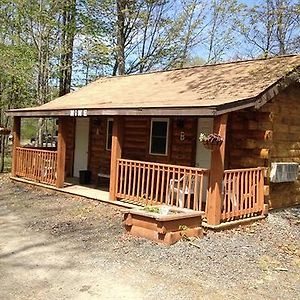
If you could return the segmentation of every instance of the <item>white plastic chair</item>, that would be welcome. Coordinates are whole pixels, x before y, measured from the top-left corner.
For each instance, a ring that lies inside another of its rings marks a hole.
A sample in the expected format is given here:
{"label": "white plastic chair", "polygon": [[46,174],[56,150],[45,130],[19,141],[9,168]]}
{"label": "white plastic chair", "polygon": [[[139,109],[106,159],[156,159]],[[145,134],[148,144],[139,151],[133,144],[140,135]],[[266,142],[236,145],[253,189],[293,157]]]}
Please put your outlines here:
{"label": "white plastic chair", "polygon": [[[178,199],[179,201],[179,206],[180,208],[184,208],[185,200],[185,196],[191,194],[189,195],[194,195],[195,180],[195,176],[184,175],[186,176],[182,176],[179,180],[177,179],[171,179],[169,185],[169,191],[168,195],[169,203],[167,204],[173,204],[174,196],[174,195],[179,193]],[[171,199],[172,193],[173,190],[173,199]]]}

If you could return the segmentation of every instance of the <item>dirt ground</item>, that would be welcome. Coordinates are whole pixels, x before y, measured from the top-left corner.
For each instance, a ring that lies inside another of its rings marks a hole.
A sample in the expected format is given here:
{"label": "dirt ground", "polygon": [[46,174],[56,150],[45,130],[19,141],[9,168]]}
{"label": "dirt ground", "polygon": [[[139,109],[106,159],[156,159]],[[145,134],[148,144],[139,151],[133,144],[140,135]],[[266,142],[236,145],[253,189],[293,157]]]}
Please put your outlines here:
{"label": "dirt ground", "polygon": [[270,214],[266,220],[251,225],[217,233],[209,231],[204,238],[194,241],[198,248],[186,242],[180,242],[170,247],[159,245],[144,239],[134,238],[125,234],[122,225],[122,210],[116,207],[78,197],[70,196],[10,181],[7,175],[1,175],[0,180],[0,299],[165,299],[300,299],[300,207],[292,208]]}

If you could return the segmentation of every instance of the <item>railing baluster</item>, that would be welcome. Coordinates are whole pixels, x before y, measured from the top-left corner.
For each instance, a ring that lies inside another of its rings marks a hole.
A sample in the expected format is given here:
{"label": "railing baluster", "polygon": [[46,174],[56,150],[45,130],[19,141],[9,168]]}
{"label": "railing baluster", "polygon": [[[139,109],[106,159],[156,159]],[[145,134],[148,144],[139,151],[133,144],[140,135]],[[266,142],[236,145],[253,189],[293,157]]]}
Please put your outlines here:
{"label": "railing baluster", "polygon": [[[166,199],[164,202],[163,196],[164,198],[165,186],[165,173],[166,171],[165,166],[162,166],[162,174],[161,185],[160,192],[161,190],[159,202],[162,203],[166,203]],[[165,199],[167,196],[167,194],[165,194]]]}
{"label": "railing baluster", "polygon": [[146,194],[145,198],[146,196],[145,200],[145,204],[148,205],[149,198],[148,200],[149,195],[149,191],[150,177],[150,164],[146,164],[148,165],[147,169],[146,184],[146,191],[145,196]]}
{"label": "railing baluster", "polygon": [[128,170],[129,174],[128,189],[128,195],[129,199],[131,199],[131,195],[132,181],[132,166],[133,162],[130,161],[129,164]]}
{"label": "railing baluster", "polygon": [[[140,199],[143,199],[145,192],[144,193],[145,178],[146,174],[145,174],[146,172],[145,165],[146,164],[142,163],[143,166],[142,171],[142,184],[141,191],[141,195]],[[141,200],[140,202],[142,202]]]}
{"label": "railing baluster", "polygon": [[127,183],[127,179],[128,167],[128,163],[126,160],[124,165],[125,171],[124,178],[123,193],[125,197],[127,194],[127,189],[126,191]]}
{"label": "railing baluster", "polygon": [[166,204],[171,205],[171,196],[169,188],[170,190],[170,166],[167,166],[167,173],[166,186],[166,190],[165,197],[167,198],[166,200]]}
{"label": "railing baluster", "polygon": [[141,163],[139,162],[137,162],[138,171],[137,180],[137,194],[135,198],[136,201],[138,201],[140,196],[140,187],[141,181],[140,183],[141,179]]}
{"label": "railing baluster", "polygon": [[193,209],[199,211],[203,210],[202,209],[202,203],[203,185],[203,173],[198,173],[200,172],[196,171],[195,176],[195,181],[194,194],[194,198]]}
{"label": "railing baluster", "polygon": [[176,199],[176,206],[179,207],[181,206],[179,204],[180,188],[181,190],[180,186],[181,180],[180,182],[181,176],[181,170],[179,166],[177,169],[178,170],[177,175],[177,184]]}
{"label": "railing baluster", "polygon": [[123,177],[124,167],[124,162],[123,160],[119,160],[120,165],[121,169],[120,177],[119,180],[120,184],[119,188],[119,192],[121,195],[121,197],[124,197],[123,189],[122,191],[124,181]]}
{"label": "railing baluster", "polygon": [[159,203],[159,197],[158,199],[159,195],[160,179],[160,166],[157,166],[157,176],[156,180],[155,195],[155,203]]}
{"label": "railing baluster", "polygon": [[[195,196],[195,175],[194,178],[194,182],[192,182],[192,171],[190,168],[188,178],[188,188],[187,193],[188,191],[187,200],[187,208],[191,209],[192,208],[191,205],[191,194],[192,192]],[[193,192],[192,189],[192,183],[193,185]]]}
{"label": "railing baluster", "polygon": [[117,167],[116,174],[116,187],[117,191],[116,189],[116,193],[117,195],[119,188],[118,190],[119,183],[120,179],[119,181],[120,167],[119,160],[117,160],[117,165],[116,169]]}
{"label": "railing baluster", "polygon": [[136,188],[136,162],[133,162],[132,165],[133,178],[131,182],[132,182],[131,184],[132,186],[131,197],[134,201],[135,192]]}
{"label": "railing baluster", "polygon": [[[151,167],[152,171],[151,180],[150,197],[150,205],[154,204],[153,203],[153,199],[154,187],[155,171],[155,165],[151,164],[152,168]],[[150,181],[150,178],[149,179]]]}
{"label": "railing baluster", "polygon": [[256,187],[255,192],[256,193],[255,198],[255,211],[258,211],[259,209],[259,195],[260,197],[259,193],[260,175],[259,177],[260,173],[260,170],[257,170],[256,173],[256,179],[255,183]]}

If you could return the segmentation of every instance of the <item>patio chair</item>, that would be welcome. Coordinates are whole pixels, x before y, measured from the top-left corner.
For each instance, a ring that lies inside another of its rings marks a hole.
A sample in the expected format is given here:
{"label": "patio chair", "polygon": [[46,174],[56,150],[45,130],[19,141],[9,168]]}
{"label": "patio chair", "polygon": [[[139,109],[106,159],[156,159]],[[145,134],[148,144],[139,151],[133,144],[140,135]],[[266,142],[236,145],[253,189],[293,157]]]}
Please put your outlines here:
{"label": "patio chair", "polygon": [[54,166],[53,161],[49,159],[45,159],[43,162],[43,172],[42,177],[44,178],[50,176],[54,172],[53,176],[55,177],[53,178],[57,178],[57,174],[56,169]]}
{"label": "patio chair", "polygon": [[224,180],[222,183],[222,191],[223,199],[224,199],[222,203],[223,209],[225,204],[224,201],[225,199],[229,199],[231,204],[231,210],[234,211],[239,210],[239,202],[236,192],[237,194],[238,188],[239,190],[239,185],[235,178],[227,181],[226,186]]}
{"label": "patio chair", "polygon": [[[180,208],[184,208],[185,204],[185,199],[186,195],[194,195],[195,185],[195,176],[194,176],[184,175],[186,176],[182,176],[179,180],[177,179],[171,179],[169,183],[169,187],[168,198],[169,203],[167,204],[173,204],[174,196],[175,194],[177,198],[177,195],[179,193],[178,199]],[[171,199],[172,195],[172,190],[173,192],[173,199]]]}

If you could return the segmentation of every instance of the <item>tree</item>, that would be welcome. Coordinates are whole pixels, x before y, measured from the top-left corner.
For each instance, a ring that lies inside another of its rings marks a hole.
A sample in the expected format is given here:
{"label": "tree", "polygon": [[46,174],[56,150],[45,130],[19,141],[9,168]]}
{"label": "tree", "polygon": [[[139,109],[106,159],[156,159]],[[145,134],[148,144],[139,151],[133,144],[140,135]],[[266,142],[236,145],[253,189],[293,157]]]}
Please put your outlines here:
{"label": "tree", "polygon": [[125,24],[125,11],[127,6],[125,0],[118,0],[116,1],[117,7],[117,66],[118,74],[121,75],[125,74],[125,41],[126,37]]}
{"label": "tree", "polygon": [[248,7],[245,9],[245,13],[239,27],[240,31],[246,42],[246,46],[249,50],[249,45],[253,47],[249,51],[252,57],[262,56],[264,57],[292,53],[294,49],[293,45],[296,37],[299,36],[299,4],[296,4],[295,1],[287,0],[266,0],[252,7]]}
{"label": "tree", "polygon": [[59,96],[65,95],[65,94],[69,93],[71,88],[72,72],[73,47],[76,30],[76,0],[65,0],[62,10],[61,46],[60,57],[60,67],[59,90]]}

